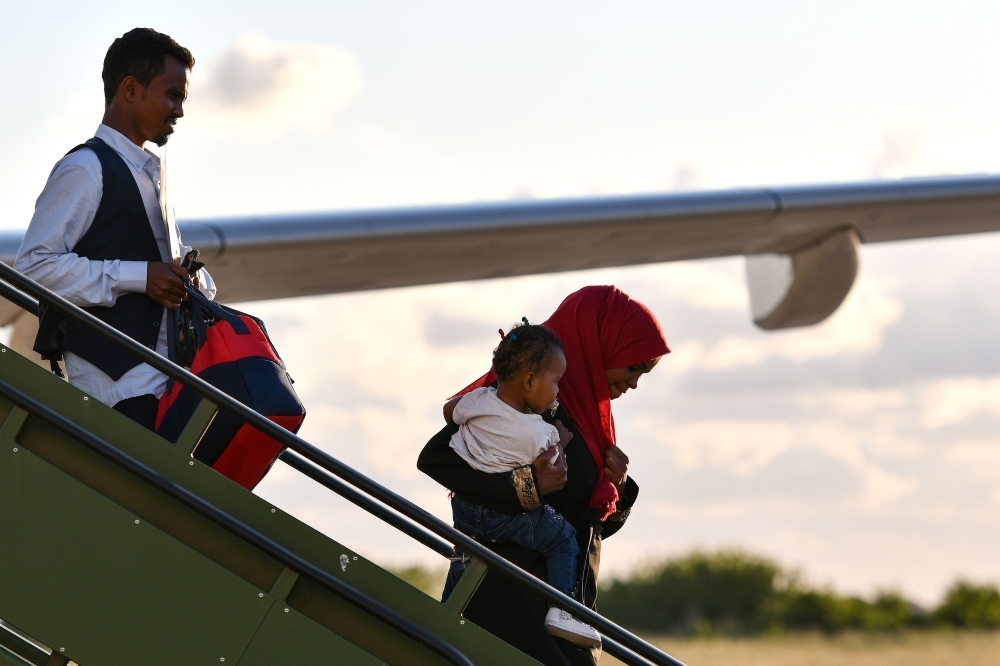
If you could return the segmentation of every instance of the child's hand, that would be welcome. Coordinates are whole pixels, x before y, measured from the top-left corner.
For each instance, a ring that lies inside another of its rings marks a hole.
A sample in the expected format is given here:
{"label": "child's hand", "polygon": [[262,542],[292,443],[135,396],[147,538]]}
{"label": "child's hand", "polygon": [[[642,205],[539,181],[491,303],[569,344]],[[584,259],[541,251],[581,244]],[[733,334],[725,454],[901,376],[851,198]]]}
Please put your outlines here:
{"label": "child's hand", "polygon": [[558,447],[552,446],[538,456],[533,463],[538,484],[539,495],[544,496],[562,489],[567,481],[567,469],[565,463],[564,456],[559,456],[554,464],[550,461]]}
{"label": "child's hand", "polygon": [[560,420],[556,420],[553,425],[556,427],[559,437],[559,447],[563,452],[574,436],[572,432],[568,430]]}

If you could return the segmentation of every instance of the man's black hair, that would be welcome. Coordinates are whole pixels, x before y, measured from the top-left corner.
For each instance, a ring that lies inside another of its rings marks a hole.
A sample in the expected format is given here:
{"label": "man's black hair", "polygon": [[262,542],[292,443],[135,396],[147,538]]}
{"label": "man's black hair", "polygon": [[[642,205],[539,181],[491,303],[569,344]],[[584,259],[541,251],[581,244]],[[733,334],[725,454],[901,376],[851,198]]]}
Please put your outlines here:
{"label": "man's black hair", "polygon": [[516,378],[519,374],[539,371],[554,350],[563,350],[563,345],[554,332],[542,326],[524,323],[513,326],[494,351],[493,360],[493,367],[499,380],[506,381]]}
{"label": "man's black hair", "polygon": [[106,106],[110,104],[123,80],[129,76],[134,76],[141,85],[148,86],[154,78],[163,74],[166,69],[166,57],[171,57],[182,63],[186,69],[192,69],[196,61],[189,50],[181,46],[169,36],[147,28],[135,28],[114,41],[108,50],[104,62],[102,74]]}

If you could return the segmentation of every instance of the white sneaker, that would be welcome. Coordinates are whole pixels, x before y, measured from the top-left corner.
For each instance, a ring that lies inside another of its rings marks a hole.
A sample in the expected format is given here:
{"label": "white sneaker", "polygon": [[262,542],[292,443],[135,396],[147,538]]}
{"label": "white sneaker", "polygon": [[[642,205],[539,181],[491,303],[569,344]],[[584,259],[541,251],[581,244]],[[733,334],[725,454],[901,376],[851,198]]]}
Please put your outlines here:
{"label": "white sneaker", "polygon": [[601,636],[594,628],[576,619],[569,613],[553,606],[548,611],[545,618],[544,625],[549,633],[576,645],[587,647],[601,645]]}

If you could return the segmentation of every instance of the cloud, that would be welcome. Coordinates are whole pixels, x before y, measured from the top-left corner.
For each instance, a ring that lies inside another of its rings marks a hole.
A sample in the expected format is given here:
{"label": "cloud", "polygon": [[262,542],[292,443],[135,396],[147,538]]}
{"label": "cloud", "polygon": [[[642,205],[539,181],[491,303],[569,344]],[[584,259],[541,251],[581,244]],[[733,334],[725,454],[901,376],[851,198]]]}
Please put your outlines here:
{"label": "cloud", "polygon": [[658,419],[640,417],[634,427],[639,433],[660,443],[678,471],[689,472],[705,467],[721,468],[738,476],[750,476],[792,445],[792,430],[786,423],[769,421],[709,421],[685,423],[669,429],[664,429]]}
{"label": "cloud", "polygon": [[271,137],[293,129],[320,132],[326,129],[333,115],[344,108],[361,90],[362,77],[354,56],[346,50],[329,45],[274,41],[262,34],[245,34],[208,63],[205,72],[196,67],[192,76],[190,125],[209,126],[215,132]]}
{"label": "cloud", "polygon": [[902,475],[882,468],[867,462],[859,468],[865,477],[866,489],[861,498],[864,505],[871,508],[878,508],[891,503],[897,502],[918,492],[921,486],[919,479]]}
{"label": "cloud", "polygon": [[874,508],[886,506],[916,493],[920,487],[919,480],[878,465],[862,443],[870,437],[871,426],[848,427],[838,420],[823,418],[802,421],[725,419],[685,421],[650,415],[639,415],[627,426],[632,438],[653,443],[676,476],[670,485],[690,498],[715,499],[777,497],[807,501],[853,500],[859,506]]}
{"label": "cloud", "polygon": [[949,464],[963,468],[963,471],[985,481],[990,484],[991,489],[988,495],[994,505],[1000,505],[1000,438],[993,439],[980,439],[968,441],[959,441],[949,446],[944,452],[942,457]]}
{"label": "cloud", "polygon": [[978,467],[986,465],[996,470],[1000,470],[1000,438],[993,440],[982,440],[957,442],[946,449],[943,456],[945,460],[951,463],[966,464]]}
{"label": "cloud", "polygon": [[897,389],[868,390],[862,389],[848,389],[803,393],[797,395],[795,399],[796,404],[808,411],[828,412],[842,416],[851,416],[874,411],[880,411],[904,406],[908,400],[907,392]]}
{"label": "cloud", "polygon": [[921,424],[928,428],[937,428],[958,423],[977,413],[985,412],[1000,416],[1000,377],[989,378],[959,377],[941,380],[926,388],[923,392],[924,411],[921,417]]}
{"label": "cloud", "polygon": [[[742,366],[758,365],[766,358],[773,356],[782,357],[798,362],[847,354],[872,354],[881,348],[884,331],[901,317],[903,311],[901,303],[877,279],[870,278],[861,280],[839,311],[819,326],[755,335],[728,335],[710,345],[693,345],[686,350],[698,359],[691,364],[713,370],[722,370]],[[697,297],[702,292],[692,291]]]}
{"label": "cloud", "polygon": [[912,126],[902,126],[890,130],[884,133],[881,142],[880,149],[873,162],[872,173],[873,178],[889,178],[907,175],[907,170],[912,167],[923,147],[925,138],[923,130]]}
{"label": "cloud", "polygon": [[676,190],[694,190],[701,189],[704,185],[704,176],[701,169],[697,163],[687,162],[678,167],[674,174],[672,186]]}
{"label": "cloud", "polygon": [[643,278],[648,288],[655,288],[660,296],[673,301],[677,301],[694,306],[702,310],[747,312],[749,307],[747,289],[742,276],[719,270],[718,266],[701,262],[682,262],[682,263],[651,266],[644,272]]}
{"label": "cloud", "polygon": [[517,201],[526,201],[533,200],[538,198],[534,191],[529,187],[525,185],[518,185],[510,194],[509,199]]}
{"label": "cloud", "polygon": [[425,339],[427,344],[434,348],[444,349],[469,345],[481,344],[488,341],[499,342],[499,330],[488,321],[463,317],[454,317],[436,312],[431,312],[426,315],[425,324]]}

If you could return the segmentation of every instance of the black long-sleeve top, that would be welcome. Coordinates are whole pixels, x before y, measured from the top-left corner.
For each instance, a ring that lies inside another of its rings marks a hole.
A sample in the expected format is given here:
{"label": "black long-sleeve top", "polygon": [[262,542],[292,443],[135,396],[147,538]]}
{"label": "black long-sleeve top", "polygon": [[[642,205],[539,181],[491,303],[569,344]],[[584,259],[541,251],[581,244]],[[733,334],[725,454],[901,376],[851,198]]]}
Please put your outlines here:
{"label": "black long-sleeve top", "polygon": [[[597,510],[589,508],[590,497],[599,477],[598,468],[586,445],[566,411],[561,406],[553,418],[547,411],[542,417],[549,422],[560,420],[574,435],[565,451],[568,480],[563,489],[540,498],[537,493],[537,483],[532,465],[501,473],[486,473],[472,468],[448,445],[458,426],[448,425],[431,438],[420,454],[417,464],[419,469],[457,495],[495,511],[512,514],[519,513],[547,504],[559,512],[575,528],[580,552],[578,570],[582,603],[596,609],[597,587],[601,542],[622,527],[638,495],[638,487],[630,475],[622,490],[616,513],[601,522]],[[465,611],[465,617],[543,663],[555,666],[595,666],[600,655],[596,649],[579,648],[549,635],[542,626],[547,605],[543,599],[498,574],[488,573]],[[501,544],[483,543],[503,557],[540,578],[545,579],[545,557],[540,553],[509,543]]]}

